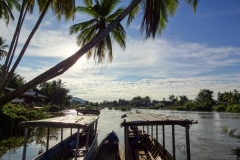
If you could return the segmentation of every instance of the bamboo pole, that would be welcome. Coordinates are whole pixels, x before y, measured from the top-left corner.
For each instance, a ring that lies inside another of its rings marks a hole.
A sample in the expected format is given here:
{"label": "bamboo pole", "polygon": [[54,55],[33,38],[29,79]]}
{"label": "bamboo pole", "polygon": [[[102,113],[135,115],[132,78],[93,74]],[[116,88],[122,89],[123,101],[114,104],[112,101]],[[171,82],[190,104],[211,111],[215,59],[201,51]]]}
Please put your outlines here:
{"label": "bamboo pole", "polygon": [[28,128],[25,128],[25,132],[24,141],[24,146],[23,151],[22,160],[25,160],[26,158],[27,142],[28,136]]}
{"label": "bamboo pole", "polygon": [[173,160],[177,159],[176,158],[175,153],[175,129],[173,124],[172,127],[172,140],[173,154]]}

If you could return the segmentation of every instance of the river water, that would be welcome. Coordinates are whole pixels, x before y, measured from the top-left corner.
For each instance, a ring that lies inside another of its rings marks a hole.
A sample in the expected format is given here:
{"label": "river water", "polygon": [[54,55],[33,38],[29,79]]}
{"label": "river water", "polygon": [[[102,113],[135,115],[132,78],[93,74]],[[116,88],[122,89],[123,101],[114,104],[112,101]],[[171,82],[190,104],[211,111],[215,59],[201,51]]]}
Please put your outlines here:
{"label": "river water", "polygon": [[[222,126],[226,126],[237,129],[236,134],[240,134],[240,113],[212,112],[171,111],[167,110],[139,110],[140,112],[145,113],[152,113],[168,115],[172,116],[176,116],[180,118],[198,120],[198,124],[195,124],[190,127],[190,134],[191,156],[192,160],[235,160],[236,156],[230,154],[231,149],[234,149],[238,146],[240,146],[240,140],[229,136],[221,132]],[[124,129],[120,127],[121,117],[125,112],[120,111],[116,110],[111,110],[105,109],[100,111],[101,112],[98,124],[99,133],[98,140],[99,144],[109,131],[113,130],[117,132],[120,140],[121,146],[123,148],[123,141],[124,137],[123,132]],[[36,135],[32,138],[32,142],[29,142],[27,149],[27,160],[32,158],[36,156],[41,148],[45,151],[44,141],[46,141],[46,130],[42,131],[36,131],[36,133],[45,133],[45,134],[41,134],[40,138]],[[184,127],[179,126],[175,128],[175,134],[176,154],[177,160],[186,160],[185,137],[185,131]],[[3,160],[12,160],[21,159],[23,146],[16,148],[9,151],[4,155],[0,159]],[[165,127],[166,143],[166,147],[169,152],[172,153],[171,128],[167,126]],[[60,130],[51,130],[52,134],[50,142],[50,146],[51,146],[60,141]],[[70,132],[68,129],[64,129],[63,137],[69,136]],[[69,110],[64,113],[67,114],[76,114],[76,111],[72,110]],[[161,133],[161,129],[159,129],[159,134],[158,138],[160,143],[162,142]],[[135,113],[134,108],[131,112]],[[155,128],[154,130],[154,136],[155,134]]]}

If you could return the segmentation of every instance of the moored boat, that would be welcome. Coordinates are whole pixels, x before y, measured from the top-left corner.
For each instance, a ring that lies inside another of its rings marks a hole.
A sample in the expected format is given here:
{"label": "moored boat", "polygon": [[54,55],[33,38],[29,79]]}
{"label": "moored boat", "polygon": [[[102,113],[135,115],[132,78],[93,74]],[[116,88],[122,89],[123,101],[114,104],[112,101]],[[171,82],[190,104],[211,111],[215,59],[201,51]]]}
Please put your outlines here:
{"label": "moored boat", "polygon": [[[124,129],[125,156],[125,160],[176,160],[175,149],[175,124],[180,126],[185,127],[186,139],[186,155],[187,155],[186,159],[189,160],[191,159],[190,149],[189,130],[191,124],[197,123],[197,121],[182,119],[176,117],[170,116],[166,116],[159,114],[154,114],[150,113],[146,114],[125,114],[122,118],[124,119],[121,125]],[[165,126],[170,125],[172,128],[172,154],[169,153],[165,146]],[[158,127],[161,126],[162,132],[161,130],[162,136],[162,145],[158,141],[159,132]],[[154,136],[153,131],[156,131]]]}
{"label": "moored boat", "polygon": [[92,160],[121,160],[119,145],[119,139],[115,131],[111,131],[110,133],[106,135],[106,136],[102,141],[98,147],[95,153],[96,154],[93,154]]}
{"label": "moored boat", "polygon": [[[73,159],[90,160],[93,153],[96,149],[98,144],[97,141],[98,132],[97,131],[97,125],[99,117],[100,111],[94,111],[90,110],[88,113],[85,109],[84,111],[85,115],[68,116],[51,118],[47,119],[40,120],[34,121],[25,121],[20,123],[20,126],[25,127],[25,131],[24,146],[22,159],[25,160],[26,158],[27,143],[28,135],[28,128],[33,127],[40,127],[47,128],[47,135],[48,133],[47,139],[46,150],[34,158],[34,160],[64,160]],[[61,128],[61,141],[49,149],[49,128]],[[63,139],[63,128],[70,128],[70,135],[65,139]],[[73,133],[73,129],[77,129],[76,133]],[[81,113],[81,110],[76,111]]]}

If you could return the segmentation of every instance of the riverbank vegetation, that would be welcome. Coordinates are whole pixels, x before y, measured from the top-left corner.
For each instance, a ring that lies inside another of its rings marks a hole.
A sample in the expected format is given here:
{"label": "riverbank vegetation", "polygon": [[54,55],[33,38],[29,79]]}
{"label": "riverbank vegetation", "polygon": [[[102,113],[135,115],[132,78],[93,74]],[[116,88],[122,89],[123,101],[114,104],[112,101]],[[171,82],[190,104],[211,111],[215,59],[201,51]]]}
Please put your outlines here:
{"label": "riverbank vegetation", "polygon": [[[236,134],[235,135],[236,129],[237,128],[231,128],[227,126],[222,126],[222,132],[232,137],[240,139],[240,133]],[[232,149],[231,152],[232,155],[236,155],[238,157],[235,159],[240,158],[240,146],[238,147],[235,148],[237,149]]]}
{"label": "riverbank vegetation", "polygon": [[138,97],[133,97],[132,100],[118,99],[120,100],[109,101],[105,100],[101,103],[96,102],[96,103],[85,101],[87,102],[86,104],[93,107],[106,107],[110,109],[121,110],[125,111],[126,110],[131,110],[131,108],[142,109],[152,109],[171,110],[194,111],[211,111],[234,112],[240,112],[240,94],[235,88],[233,91],[221,93],[220,91],[218,94],[217,100],[213,99],[214,92],[210,90],[206,89],[201,89],[198,94],[197,97],[193,100],[189,100],[187,96],[186,95],[182,95],[176,96],[173,94],[169,95],[168,101],[164,97],[162,101],[157,100],[153,100],[148,96],[144,97],[136,96]]}

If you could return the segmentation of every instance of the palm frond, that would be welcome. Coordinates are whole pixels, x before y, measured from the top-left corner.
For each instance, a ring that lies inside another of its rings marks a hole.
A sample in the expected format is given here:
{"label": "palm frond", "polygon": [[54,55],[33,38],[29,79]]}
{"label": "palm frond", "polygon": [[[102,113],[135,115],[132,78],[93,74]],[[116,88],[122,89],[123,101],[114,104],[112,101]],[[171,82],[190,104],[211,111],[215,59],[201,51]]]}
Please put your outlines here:
{"label": "palm frond", "polygon": [[112,44],[111,38],[109,34],[106,36],[106,44],[108,52],[108,56],[109,62],[112,62],[113,57]]}
{"label": "palm frond", "polygon": [[75,0],[54,0],[51,4],[51,6],[53,13],[58,19],[59,20],[61,20],[61,17],[64,16],[66,20],[73,19],[74,19],[75,7]]}
{"label": "palm frond", "polygon": [[101,13],[101,15],[106,17],[107,16],[110,14],[111,14],[111,13],[119,2],[121,1],[119,0],[101,0],[100,2],[101,10],[102,15]]}
{"label": "palm frond", "polygon": [[124,8],[120,8],[118,9],[112,14],[107,17],[106,20],[109,22],[114,20],[123,12]]}
{"label": "palm frond", "polygon": [[194,12],[196,12],[197,7],[199,0],[185,0],[186,3],[191,5],[194,9]]}
{"label": "palm frond", "polygon": [[92,7],[86,7],[78,6],[77,8],[76,6],[75,12],[84,13],[91,16],[95,18],[99,17],[98,16],[94,10],[93,11]]}
{"label": "palm frond", "polygon": [[133,20],[134,20],[138,13],[139,12],[139,8],[140,8],[138,4],[130,13],[128,16],[127,25],[128,27],[132,21]]}
{"label": "palm frond", "polygon": [[123,50],[125,50],[126,46],[126,42],[125,41],[126,37],[126,33],[122,25],[120,23],[111,33],[111,34],[114,39]]}
{"label": "palm frond", "polygon": [[79,32],[84,29],[94,25],[95,24],[97,20],[95,19],[91,19],[91,20],[84,22],[72,25],[70,28],[69,32],[70,34],[71,35],[75,33]]}

